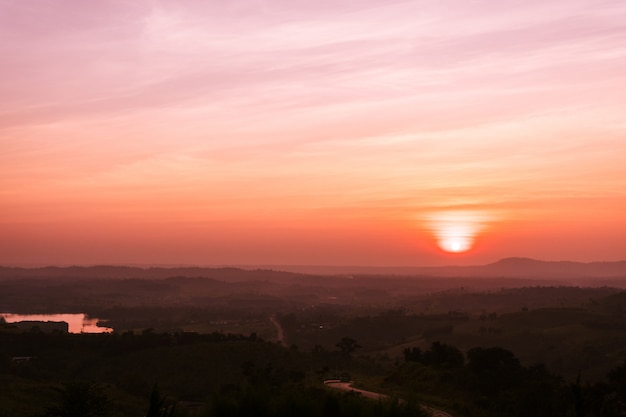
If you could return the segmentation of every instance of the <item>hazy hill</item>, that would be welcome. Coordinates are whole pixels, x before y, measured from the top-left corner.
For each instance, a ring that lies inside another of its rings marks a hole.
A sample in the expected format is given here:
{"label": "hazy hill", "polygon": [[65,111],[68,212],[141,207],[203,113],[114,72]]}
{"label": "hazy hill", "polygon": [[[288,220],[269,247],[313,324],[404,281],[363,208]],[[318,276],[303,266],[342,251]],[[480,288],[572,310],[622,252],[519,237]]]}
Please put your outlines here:
{"label": "hazy hill", "polygon": [[357,266],[297,266],[293,265],[271,266],[275,270],[279,270],[324,275],[385,275],[408,276],[498,278],[564,279],[575,278],[626,278],[626,261],[608,262],[593,262],[589,263],[566,261],[544,261],[519,257],[511,257],[502,259],[494,263],[483,265],[426,267],[379,267]]}
{"label": "hazy hill", "polygon": [[205,277],[228,282],[254,281],[330,283],[328,275],[337,275],[345,278],[351,275],[371,275],[404,277],[413,276],[417,277],[476,278],[494,278],[564,280],[568,284],[623,285],[626,279],[626,261],[610,262],[594,262],[588,263],[565,261],[543,261],[527,258],[512,257],[503,259],[491,264],[471,266],[415,267],[373,267],[351,266],[265,266],[261,268],[250,266],[238,268],[230,267],[211,268],[205,267],[152,267],[146,268],[122,266],[60,267],[27,268],[13,267],[0,267],[0,280],[21,278],[90,279],[161,279],[178,276],[191,277]]}
{"label": "hazy hill", "polygon": [[597,262],[587,263],[567,261],[543,261],[527,258],[512,257],[503,259],[491,264],[479,266],[461,266],[422,268],[422,272],[438,276],[462,276],[495,278],[499,277],[512,278],[537,278],[560,279],[585,278],[626,278],[626,261],[612,262]]}
{"label": "hazy hill", "polygon": [[6,267],[0,267],[0,279],[35,278],[74,279],[78,278],[87,279],[162,279],[174,277],[198,277],[213,278],[222,281],[248,281],[281,280],[290,279],[300,275],[299,273],[257,269],[252,270],[237,268],[176,267],[169,268],[161,267],[152,267],[146,268],[123,266],[87,266],[55,267],[51,266],[36,268]]}

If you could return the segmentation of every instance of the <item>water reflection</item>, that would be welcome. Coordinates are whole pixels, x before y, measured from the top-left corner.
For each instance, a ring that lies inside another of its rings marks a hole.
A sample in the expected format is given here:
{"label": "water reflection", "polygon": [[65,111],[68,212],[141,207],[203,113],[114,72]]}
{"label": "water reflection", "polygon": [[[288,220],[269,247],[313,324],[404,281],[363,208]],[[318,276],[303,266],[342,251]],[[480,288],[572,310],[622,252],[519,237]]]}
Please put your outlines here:
{"label": "water reflection", "polygon": [[32,314],[28,315],[7,313],[1,313],[0,316],[4,318],[8,324],[23,321],[40,321],[45,322],[49,321],[58,322],[65,322],[69,324],[69,333],[100,333],[113,332],[112,328],[97,326],[99,319],[95,318],[89,318],[84,314]]}

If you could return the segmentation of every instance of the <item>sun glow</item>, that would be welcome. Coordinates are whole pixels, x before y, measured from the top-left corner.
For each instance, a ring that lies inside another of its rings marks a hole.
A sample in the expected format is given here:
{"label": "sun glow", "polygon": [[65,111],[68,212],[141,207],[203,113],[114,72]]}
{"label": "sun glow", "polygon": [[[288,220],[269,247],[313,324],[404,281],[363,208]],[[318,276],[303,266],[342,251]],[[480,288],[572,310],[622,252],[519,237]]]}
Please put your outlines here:
{"label": "sun glow", "polygon": [[468,243],[462,241],[458,238],[451,238],[449,242],[445,242],[448,244],[445,246],[449,246],[450,251],[455,252],[459,252],[464,250],[464,243]]}
{"label": "sun glow", "polygon": [[485,213],[469,211],[447,211],[437,213],[427,216],[426,221],[429,228],[437,239],[438,245],[442,250],[452,253],[462,253],[471,249],[474,243],[475,238],[478,233],[483,230],[488,217]]}

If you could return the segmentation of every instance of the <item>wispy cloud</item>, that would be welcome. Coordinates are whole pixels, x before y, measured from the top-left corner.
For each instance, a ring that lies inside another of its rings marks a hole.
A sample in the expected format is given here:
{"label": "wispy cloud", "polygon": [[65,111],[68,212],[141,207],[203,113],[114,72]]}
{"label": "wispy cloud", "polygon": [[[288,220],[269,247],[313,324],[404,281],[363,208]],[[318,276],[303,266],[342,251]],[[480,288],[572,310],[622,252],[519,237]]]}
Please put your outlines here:
{"label": "wispy cloud", "polygon": [[[625,201],[626,175],[622,156],[626,150],[623,91],[626,84],[626,5],[620,1],[561,0],[543,1],[436,1],[297,2],[278,0],[211,2],[114,1],[49,3],[0,0],[0,97],[0,207],[5,225],[24,220],[48,225],[58,218],[120,219],[124,210],[151,212],[151,222],[163,218],[207,220],[237,219],[272,228],[283,219],[331,226],[332,212],[345,223],[350,212],[356,218],[377,218],[381,222],[414,219],[417,212],[474,208],[483,212],[523,212],[546,218],[574,203],[594,211],[600,199],[615,207]],[[623,225],[616,211],[610,216]]]}

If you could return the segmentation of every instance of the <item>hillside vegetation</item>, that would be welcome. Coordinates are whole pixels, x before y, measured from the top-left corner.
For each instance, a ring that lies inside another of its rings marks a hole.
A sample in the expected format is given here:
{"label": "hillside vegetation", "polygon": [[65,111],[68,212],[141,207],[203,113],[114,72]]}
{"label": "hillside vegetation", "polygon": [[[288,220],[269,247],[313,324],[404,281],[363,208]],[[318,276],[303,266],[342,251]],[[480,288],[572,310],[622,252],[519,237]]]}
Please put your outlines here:
{"label": "hillside vegetation", "polygon": [[[423,412],[418,403],[445,410],[456,417],[551,416],[623,416],[626,412],[626,292],[612,287],[549,286],[497,287],[491,281],[454,278],[367,276],[318,277],[288,273],[212,269],[211,276],[127,277],[8,277],[0,281],[0,311],[16,313],[85,313],[115,330],[110,334],[68,334],[61,331],[46,332],[36,326],[26,330],[0,321],[0,415],[15,416],[226,416],[253,415],[415,416]],[[381,404],[358,395],[330,390],[322,383],[327,379],[355,380],[355,386],[389,395]]]}

